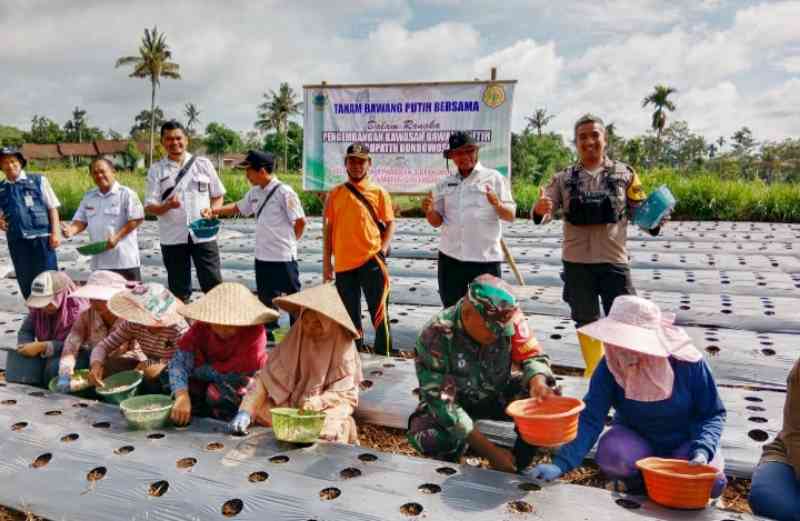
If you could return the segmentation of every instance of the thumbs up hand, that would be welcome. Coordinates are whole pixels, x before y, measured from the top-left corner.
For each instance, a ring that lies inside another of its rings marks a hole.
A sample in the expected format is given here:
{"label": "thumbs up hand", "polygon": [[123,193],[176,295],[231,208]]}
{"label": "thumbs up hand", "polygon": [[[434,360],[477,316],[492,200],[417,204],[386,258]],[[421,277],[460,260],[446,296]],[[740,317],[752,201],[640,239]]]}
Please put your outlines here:
{"label": "thumbs up hand", "polygon": [[544,188],[540,186],[539,189],[539,197],[535,205],[533,210],[534,214],[541,216],[547,215],[551,213],[553,208],[553,203],[551,198],[547,196]]}

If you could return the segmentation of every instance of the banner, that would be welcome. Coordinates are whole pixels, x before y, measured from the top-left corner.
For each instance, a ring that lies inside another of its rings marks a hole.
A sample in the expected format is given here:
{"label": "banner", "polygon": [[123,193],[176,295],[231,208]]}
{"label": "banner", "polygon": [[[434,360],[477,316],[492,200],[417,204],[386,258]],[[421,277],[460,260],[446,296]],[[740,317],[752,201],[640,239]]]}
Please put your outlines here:
{"label": "banner", "polygon": [[[326,191],[346,179],[344,160],[347,147],[355,141],[369,145],[373,163],[370,172],[371,179],[394,193],[421,193],[429,191],[437,181],[449,173],[442,151],[448,147],[449,134],[457,129],[470,131],[480,146],[479,160],[484,166],[495,169],[505,176],[511,176],[511,123],[513,92],[516,81],[477,81],[463,82],[396,85],[326,85],[304,86],[304,115],[303,184],[305,190]],[[454,165],[450,161],[449,170],[454,171]]]}

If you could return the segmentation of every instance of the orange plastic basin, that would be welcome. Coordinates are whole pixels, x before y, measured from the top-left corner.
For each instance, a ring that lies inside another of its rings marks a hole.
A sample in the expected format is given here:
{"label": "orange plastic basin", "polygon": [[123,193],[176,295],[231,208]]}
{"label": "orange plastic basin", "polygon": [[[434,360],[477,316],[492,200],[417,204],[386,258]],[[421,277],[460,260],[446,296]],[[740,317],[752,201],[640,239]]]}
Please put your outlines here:
{"label": "orange plastic basin", "polygon": [[650,457],[637,461],[636,465],[642,472],[648,496],[655,502],[667,507],[681,509],[701,509],[707,506],[718,470],[709,465],[690,466],[687,460],[669,459]]}
{"label": "orange plastic basin", "polygon": [[554,396],[540,402],[533,399],[525,399],[512,402],[506,409],[506,413],[512,417],[523,440],[529,444],[541,447],[553,447],[565,444],[575,439],[577,435],[579,414],[586,406],[582,400],[570,397]]}

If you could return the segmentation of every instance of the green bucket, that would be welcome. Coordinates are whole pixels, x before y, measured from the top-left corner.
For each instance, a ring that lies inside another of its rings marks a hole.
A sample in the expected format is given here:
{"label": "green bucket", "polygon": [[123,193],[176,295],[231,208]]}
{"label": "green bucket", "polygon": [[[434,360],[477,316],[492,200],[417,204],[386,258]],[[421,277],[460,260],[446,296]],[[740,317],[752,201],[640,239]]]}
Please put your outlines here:
{"label": "green bucket", "polygon": [[[94,389],[89,380],[89,370],[86,369],[75,370],[72,376],[71,387],[76,390],[70,391],[70,394],[86,398],[92,397]],[[47,388],[52,392],[58,392],[57,388],[56,388],[59,376],[55,376],[50,381]]]}
{"label": "green bucket", "polygon": [[136,394],[138,387],[142,380],[142,374],[136,370],[131,370],[115,374],[103,380],[104,386],[95,388],[95,391],[104,401],[115,404],[119,404],[125,400],[132,397]]}
{"label": "green bucket", "polygon": [[325,414],[317,412],[305,412],[292,408],[273,408],[271,411],[273,432],[277,440],[295,443],[312,443],[317,441],[324,425]]}
{"label": "green bucket", "polygon": [[173,401],[170,396],[155,394],[137,396],[126,399],[119,405],[131,428],[139,430],[150,430],[160,428],[164,426],[169,418],[173,405]]}
{"label": "green bucket", "polygon": [[108,249],[108,245],[107,241],[99,241],[82,246],[78,247],[77,251],[83,255],[90,256],[95,255],[102,253]]}

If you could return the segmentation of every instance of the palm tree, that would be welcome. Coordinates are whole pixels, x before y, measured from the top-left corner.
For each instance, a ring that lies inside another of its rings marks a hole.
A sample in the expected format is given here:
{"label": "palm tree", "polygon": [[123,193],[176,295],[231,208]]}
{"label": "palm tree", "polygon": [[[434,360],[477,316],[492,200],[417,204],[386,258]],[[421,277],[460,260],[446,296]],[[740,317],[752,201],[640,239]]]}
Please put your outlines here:
{"label": "palm tree", "polygon": [[525,128],[536,129],[539,137],[542,137],[542,130],[556,115],[547,115],[547,109],[543,108],[539,108],[530,116],[525,117],[528,123]]}
{"label": "palm tree", "polygon": [[677,108],[672,101],[668,99],[670,95],[677,92],[677,89],[664,85],[656,85],[653,92],[643,99],[642,106],[644,108],[651,104],[656,108],[653,113],[651,126],[657,133],[658,154],[660,157],[661,141],[662,133],[666,125],[667,117],[665,110],[673,111]]}
{"label": "palm tree", "polygon": [[87,112],[76,106],[72,113],[72,119],[67,122],[64,126],[66,131],[73,136],[77,136],[77,141],[82,143],[82,131],[86,125],[86,116]]}
{"label": "palm tree", "polygon": [[133,71],[128,77],[149,79],[151,84],[151,113],[149,161],[152,165],[154,144],[155,120],[154,116],[155,110],[156,91],[160,84],[161,77],[172,79],[181,79],[178,64],[170,61],[172,56],[163,33],[159,34],[156,27],[151,30],[145,29],[138,56],[127,56],[119,58],[116,63],[115,67],[119,67],[129,65],[133,66]]}
{"label": "palm tree", "polygon": [[302,102],[297,101],[297,95],[287,82],[281,83],[277,94],[273,89],[268,93],[263,94],[264,100],[258,107],[258,118],[255,124],[256,128],[265,131],[274,129],[283,135],[284,147],[284,159],[283,163],[284,171],[288,169],[288,121],[290,117],[301,113]]}
{"label": "palm tree", "polygon": [[193,103],[187,103],[185,107],[185,111],[184,113],[187,118],[187,130],[192,134],[193,127],[200,122],[199,117],[200,113],[201,113]]}

